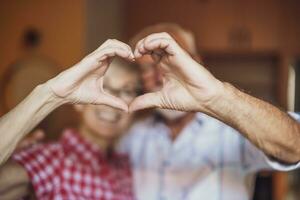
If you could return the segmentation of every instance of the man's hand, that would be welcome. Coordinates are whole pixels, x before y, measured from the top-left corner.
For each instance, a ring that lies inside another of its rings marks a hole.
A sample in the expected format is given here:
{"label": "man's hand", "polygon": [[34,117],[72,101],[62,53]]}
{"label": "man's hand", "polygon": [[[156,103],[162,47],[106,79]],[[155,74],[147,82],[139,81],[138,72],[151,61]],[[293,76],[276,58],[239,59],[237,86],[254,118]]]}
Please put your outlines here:
{"label": "man's hand", "polygon": [[146,108],[155,107],[165,108],[186,111],[194,111],[203,112],[224,122],[237,130],[267,155],[274,157],[287,163],[292,163],[299,162],[300,158],[300,152],[299,148],[300,140],[300,125],[285,113],[268,103],[246,94],[240,91],[228,83],[223,83],[218,80],[202,66],[196,62],[166,33],[157,33],[148,36],[137,43],[134,54],[137,59],[146,54],[150,54],[162,71],[164,78],[163,88],[159,92],[145,94],[135,99],[130,106],[130,111]]}
{"label": "man's hand", "polygon": [[21,150],[25,148],[29,147],[40,142],[44,139],[45,139],[45,132],[43,130],[39,129],[37,130],[36,130],[31,133],[26,137],[19,142],[15,150],[16,151]]}
{"label": "man's hand", "polygon": [[217,94],[222,90],[223,84],[218,80],[207,70],[202,66],[191,58],[175,41],[168,33],[157,33],[156,34],[152,34],[141,40],[137,44],[134,54],[137,59],[149,53],[157,64],[163,75],[163,86],[161,90],[153,93],[148,93],[138,97],[130,104],[130,111],[133,111],[146,108],[157,107],[161,108],[185,111],[199,111],[206,112],[206,106],[219,96]]}
{"label": "man's hand", "polygon": [[64,71],[54,78],[48,81],[46,84],[54,96],[62,100],[66,103],[95,104],[101,104],[111,106],[123,110],[128,111],[128,106],[123,100],[113,96],[107,93],[103,90],[103,77],[113,57],[118,56],[127,60],[132,61],[134,60],[134,57],[130,47],[126,44],[116,40],[108,40],[96,50],[87,56],[82,60],[74,66],[65,71]]}

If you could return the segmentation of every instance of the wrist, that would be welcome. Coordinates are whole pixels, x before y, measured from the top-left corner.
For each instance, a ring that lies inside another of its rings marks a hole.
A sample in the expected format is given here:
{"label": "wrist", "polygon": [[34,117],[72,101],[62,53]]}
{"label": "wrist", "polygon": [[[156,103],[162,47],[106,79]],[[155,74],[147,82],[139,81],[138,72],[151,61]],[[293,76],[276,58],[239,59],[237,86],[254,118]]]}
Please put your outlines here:
{"label": "wrist", "polygon": [[58,107],[66,103],[68,103],[63,99],[54,94],[50,87],[49,87],[47,83],[44,83],[39,85],[34,89],[34,93],[35,93],[42,99],[43,103],[49,105],[51,107],[57,108]]}
{"label": "wrist", "polygon": [[221,113],[219,112],[228,112],[226,111],[229,107],[229,106],[233,104],[232,99],[234,99],[235,92],[233,91],[237,90],[230,84],[226,82],[224,82],[218,81],[215,88],[213,92],[213,94],[209,101],[205,104],[205,112],[210,115],[215,116],[215,117]]}

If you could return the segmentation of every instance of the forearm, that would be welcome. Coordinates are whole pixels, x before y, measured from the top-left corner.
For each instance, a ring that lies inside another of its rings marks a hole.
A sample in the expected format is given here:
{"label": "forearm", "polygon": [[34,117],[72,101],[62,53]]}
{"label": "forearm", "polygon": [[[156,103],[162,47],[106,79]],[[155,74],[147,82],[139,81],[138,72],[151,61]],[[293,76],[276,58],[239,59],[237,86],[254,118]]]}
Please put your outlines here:
{"label": "forearm", "polygon": [[18,142],[43,119],[52,111],[63,103],[62,101],[53,96],[49,89],[44,85],[37,86],[20,104],[0,119],[0,165],[6,161],[14,150]]}
{"label": "forearm", "polygon": [[300,160],[300,125],[287,114],[281,111],[274,106],[268,103],[246,94],[240,91],[229,84],[225,83],[221,92],[222,94],[212,101],[208,107],[208,113],[236,129],[266,154],[274,157],[284,162],[293,163]]}

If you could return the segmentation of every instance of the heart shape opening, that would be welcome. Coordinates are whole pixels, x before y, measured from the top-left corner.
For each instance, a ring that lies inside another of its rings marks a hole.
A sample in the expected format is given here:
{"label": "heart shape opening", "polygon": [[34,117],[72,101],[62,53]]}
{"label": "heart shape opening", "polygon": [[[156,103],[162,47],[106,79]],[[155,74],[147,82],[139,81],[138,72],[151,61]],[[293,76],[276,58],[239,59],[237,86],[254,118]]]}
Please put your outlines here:
{"label": "heart shape opening", "polygon": [[136,63],[127,61],[127,60],[117,57],[112,60],[104,76],[103,84],[103,88],[105,92],[116,97],[121,99],[129,105],[137,96],[141,94],[142,89],[141,91],[142,86],[141,79],[139,71],[139,69]]}

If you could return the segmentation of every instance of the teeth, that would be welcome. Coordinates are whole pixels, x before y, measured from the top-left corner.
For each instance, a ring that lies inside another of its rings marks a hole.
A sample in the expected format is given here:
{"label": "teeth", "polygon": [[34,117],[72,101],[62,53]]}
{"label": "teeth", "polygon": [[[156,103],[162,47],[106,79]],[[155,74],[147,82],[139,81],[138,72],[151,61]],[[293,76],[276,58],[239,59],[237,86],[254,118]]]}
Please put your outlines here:
{"label": "teeth", "polygon": [[102,120],[108,121],[111,122],[116,122],[119,118],[119,114],[118,114],[114,112],[106,112],[100,111],[102,112],[97,112],[96,114],[99,119]]}

